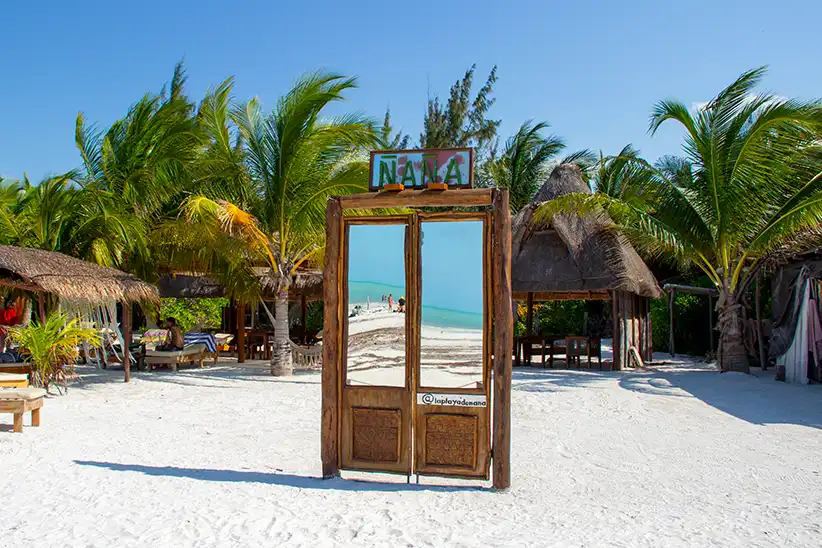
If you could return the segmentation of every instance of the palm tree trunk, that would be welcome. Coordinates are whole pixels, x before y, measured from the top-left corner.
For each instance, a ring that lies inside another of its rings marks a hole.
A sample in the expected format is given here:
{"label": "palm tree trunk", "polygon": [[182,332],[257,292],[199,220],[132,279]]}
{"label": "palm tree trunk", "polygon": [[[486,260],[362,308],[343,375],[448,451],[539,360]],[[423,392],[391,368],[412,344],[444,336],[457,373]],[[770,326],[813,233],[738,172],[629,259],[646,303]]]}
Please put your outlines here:
{"label": "palm tree trunk", "polygon": [[742,305],[739,301],[739,295],[720,289],[717,307],[720,336],[720,367],[723,372],[733,371],[746,373],[750,372],[747,352],[744,345],[741,315]]}
{"label": "palm tree trunk", "polygon": [[275,328],[274,345],[271,364],[271,374],[275,376],[290,376],[293,372],[293,367],[289,339],[288,302],[288,289],[279,289],[275,305]]}

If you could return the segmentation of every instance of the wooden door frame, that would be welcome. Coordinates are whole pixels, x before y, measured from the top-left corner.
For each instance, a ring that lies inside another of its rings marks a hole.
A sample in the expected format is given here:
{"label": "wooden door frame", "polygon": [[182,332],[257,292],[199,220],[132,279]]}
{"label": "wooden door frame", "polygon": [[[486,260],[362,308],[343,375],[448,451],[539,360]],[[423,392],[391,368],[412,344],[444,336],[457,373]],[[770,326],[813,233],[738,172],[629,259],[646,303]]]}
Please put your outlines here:
{"label": "wooden door frame", "polygon": [[[349,195],[329,198],[326,210],[326,243],[324,277],[324,320],[322,386],[321,452],[323,478],[338,477],[340,466],[340,442],[339,438],[341,403],[341,368],[344,362],[342,354],[342,326],[345,318],[341,296],[343,288],[342,263],[343,257],[342,248],[345,211],[387,208],[490,206],[492,307],[490,331],[493,335],[493,350],[492,433],[492,471],[493,487],[505,490],[510,484],[510,395],[513,341],[513,317],[511,285],[511,222],[508,191],[496,189],[439,190],[410,190]],[[451,217],[458,221],[464,212],[444,212],[443,218]]]}

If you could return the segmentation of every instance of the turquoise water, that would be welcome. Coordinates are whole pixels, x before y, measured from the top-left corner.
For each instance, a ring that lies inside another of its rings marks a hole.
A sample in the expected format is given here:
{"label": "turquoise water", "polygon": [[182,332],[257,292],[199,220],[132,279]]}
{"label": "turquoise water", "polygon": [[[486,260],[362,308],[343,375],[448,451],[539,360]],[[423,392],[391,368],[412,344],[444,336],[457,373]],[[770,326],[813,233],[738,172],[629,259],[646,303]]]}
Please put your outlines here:
{"label": "turquoise water", "polygon": [[[483,314],[430,306],[422,306],[422,325],[446,328],[473,329],[483,329]],[[365,305],[369,297],[372,303],[380,303],[382,296],[392,294],[395,301],[405,294],[405,287],[371,282],[349,281],[349,287],[348,298],[349,306],[357,304]]]}

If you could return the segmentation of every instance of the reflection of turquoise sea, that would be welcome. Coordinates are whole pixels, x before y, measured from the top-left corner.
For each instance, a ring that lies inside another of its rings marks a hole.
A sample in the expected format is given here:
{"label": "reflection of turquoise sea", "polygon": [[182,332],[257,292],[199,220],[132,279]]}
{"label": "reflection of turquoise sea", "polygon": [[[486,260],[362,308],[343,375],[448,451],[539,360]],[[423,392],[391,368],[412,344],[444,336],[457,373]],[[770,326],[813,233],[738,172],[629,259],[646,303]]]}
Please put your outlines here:
{"label": "reflection of turquoise sea", "polygon": [[395,301],[402,296],[404,296],[405,290],[404,285],[397,286],[373,282],[355,281],[349,281],[348,296],[348,301],[349,305],[360,304],[365,304],[368,297],[372,303],[379,303],[383,295],[387,296],[391,293]]}
{"label": "reflection of turquoise sea", "polygon": [[[483,323],[483,317],[481,313],[473,313],[431,306],[422,306],[422,321],[423,325],[446,328],[473,329],[482,329]],[[350,305],[365,304],[368,298],[374,303],[380,303],[382,295],[392,294],[395,301],[401,296],[405,296],[404,286],[396,286],[372,282],[349,281],[348,301]]]}

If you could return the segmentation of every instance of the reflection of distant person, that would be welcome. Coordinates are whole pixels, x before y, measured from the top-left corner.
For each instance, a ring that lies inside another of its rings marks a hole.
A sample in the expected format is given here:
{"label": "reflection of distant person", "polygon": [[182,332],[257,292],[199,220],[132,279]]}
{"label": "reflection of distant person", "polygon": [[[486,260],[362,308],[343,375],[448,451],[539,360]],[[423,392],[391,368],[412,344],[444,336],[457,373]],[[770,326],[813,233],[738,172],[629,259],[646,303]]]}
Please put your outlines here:
{"label": "reflection of distant person", "polygon": [[392,294],[389,294],[387,299],[388,305],[389,310],[393,310],[393,302],[394,302]]}
{"label": "reflection of distant person", "polygon": [[407,312],[406,311],[406,302],[403,296],[401,296],[398,300],[398,312],[403,313]]}

